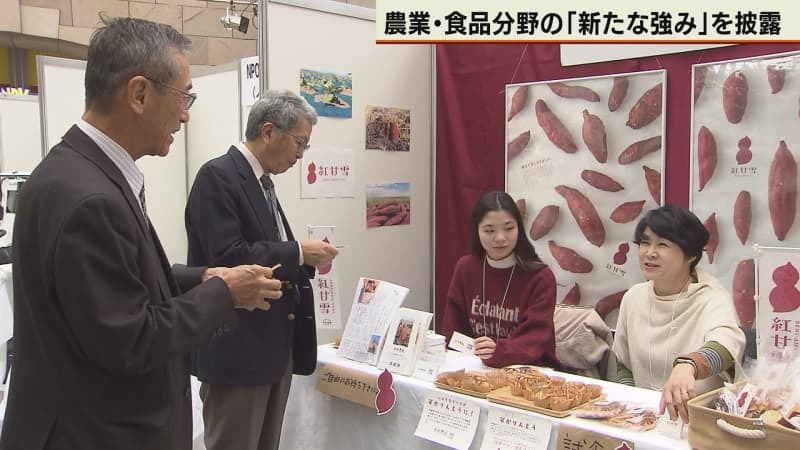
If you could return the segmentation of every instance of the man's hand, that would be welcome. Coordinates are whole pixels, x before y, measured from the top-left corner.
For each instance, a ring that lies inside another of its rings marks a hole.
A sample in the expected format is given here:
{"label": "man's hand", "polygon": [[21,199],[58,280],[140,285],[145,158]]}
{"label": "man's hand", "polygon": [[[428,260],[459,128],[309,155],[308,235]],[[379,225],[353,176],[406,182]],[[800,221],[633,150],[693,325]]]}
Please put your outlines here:
{"label": "man's hand", "polygon": [[300,244],[303,254],[303,260],[305,264],[316,267],[323,266],[330,263],[338,254],[338,250],[333,246],[321,240],[301,240]]}
{"label": "man's hand", "polygon": [[220,277],[227,285],[234,299],[234,307],[249,310],[259,309],[264,310],[270,310],[270,305],[265,299],[278,299],[282,296],[281,285],[281,280],[273,279],[272,269],[256,265],[242,265],[233,268],[217,267],[207,269],[203,277],[203,281],[215,276]]}

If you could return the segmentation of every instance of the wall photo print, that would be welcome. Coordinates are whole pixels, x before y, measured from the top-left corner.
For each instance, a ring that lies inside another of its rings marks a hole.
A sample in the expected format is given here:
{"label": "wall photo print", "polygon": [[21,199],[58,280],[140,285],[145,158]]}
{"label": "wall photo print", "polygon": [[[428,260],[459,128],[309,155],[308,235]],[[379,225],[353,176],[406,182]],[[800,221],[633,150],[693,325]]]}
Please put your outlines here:
{"label": "wall photo print", "polygon": [[[639,271],[633,236],[635,225],[647,210],[662,204],[663,143],[664,123],[663,105],[666,71],[659,70],[605,76],[525,83],[506,86],[506,190],[517,202],[524,216],[525,233],[542,259],[554,272],[558,281],[557,302],[597,307],[603,317],[616,310],[624,290],[643,279]],[[607,320],[612,324],[617,314],[611,314]]]}
{"label": "wall photo print", "polygon": [[752,327],[755,316],[753,246],[796,247],[800,239],[800,226],[797,222],[797,197],[798,183],[797,162],[800,158],[800,53],[794,52],[748,59],[717,62],[693,66],[691,180],[690,201],[691,209],[705,224],[711,237],[700,267],[716,276],[732,294],[741,327]]}
{"label": "wall photo print", "polygon": [[300,93],[314,109],[319,116],[347,118],[352,118],[352,74],[318,70],[314,69],[302,68],[300,72]]}
{"label": "wall photo print", "polygon": [[406,225],[411,223],[410,190],[410,182],[395,182],[397,183],[377,184],[366,185],[366,218],[367,228],[382,227],[397,225]]}
{"label": "wall photo print", "polygon": [[367,106],[365,115],[366,119],[366,140],[365,147],[369,150],[398,151],[409,151],[411,132],[410,110],[398,108],[374,106]]}

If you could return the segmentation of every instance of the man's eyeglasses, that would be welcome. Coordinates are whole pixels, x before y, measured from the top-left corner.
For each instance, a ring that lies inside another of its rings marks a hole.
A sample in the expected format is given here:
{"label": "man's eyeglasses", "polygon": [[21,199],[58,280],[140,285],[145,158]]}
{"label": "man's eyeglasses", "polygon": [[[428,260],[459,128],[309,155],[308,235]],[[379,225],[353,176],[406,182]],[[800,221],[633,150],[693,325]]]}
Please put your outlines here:
{"label": "man's eyeglasses", "polygon": [[184,109],[187,110],[193,105],[197,98],[197,94],[188,92],[178,89],[158,80],[145,76],[144,77],[152,82],[162,86],[170,89],[182,95],[184,100]]}
{"label": "man's eyeglasses", "polygon": [[291,136],[294,140],[299,149],[306,151],[310,148],[310,144],[306,138],[293,134],[276,125],[276,126],[281,132]]}

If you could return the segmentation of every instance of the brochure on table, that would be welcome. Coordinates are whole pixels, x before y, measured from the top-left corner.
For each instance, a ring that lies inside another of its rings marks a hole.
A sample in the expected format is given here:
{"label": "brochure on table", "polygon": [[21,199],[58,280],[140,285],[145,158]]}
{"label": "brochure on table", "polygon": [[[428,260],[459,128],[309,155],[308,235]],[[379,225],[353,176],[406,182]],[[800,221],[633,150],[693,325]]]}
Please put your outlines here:
{"label": "brochure on table", "polygon": [[425,337],[432,318],[432,313],[406,308],[399,308],[392,321],[387,336],[387,341],[381,353],[378,365],[379,370],[385,368],[394,373],[410,376],[413,372],[417,360],[425,343]]}
{"label": "brochure on table", "polygon": [[358,282],[352,306],[343,334],[337,355],[341,357],[376,366],[390,324],[395,317],[402,303],[408,294],[410,289],[381,280],[361,277]]}

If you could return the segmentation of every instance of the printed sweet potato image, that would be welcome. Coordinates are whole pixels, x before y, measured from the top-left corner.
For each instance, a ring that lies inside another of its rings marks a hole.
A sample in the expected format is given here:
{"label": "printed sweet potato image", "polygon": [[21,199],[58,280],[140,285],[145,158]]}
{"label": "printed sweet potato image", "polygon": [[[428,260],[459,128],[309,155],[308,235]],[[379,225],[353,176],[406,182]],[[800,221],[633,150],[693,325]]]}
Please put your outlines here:
{"label": "printed sweet potato image", "polygon": [[593,269],[593,264],[587,259],[583,257],[570,248],[559,246],[552,240],[547,242],[550,252],[561,269],[574,273],[590,273]]}
{"label": "printed sweet potato image", "polygon": [[515,200],[516,205],[523,219],[523,220],[527,217],[527,213],[526,202],[524,198],[520,198],[520,199]]}
{"label": "printed sweet potato image", "polygon": [[776,286],[769,291],[769,301],[774,313],[789,313],[794,311],[800,307],[800,290],[797,289],[796,284],[800,275],[798,271],[790,261],[781,266],[777,267],[773,270],[772,278]]}
{"label": "printed sweet potato image", "polygon": [[745,136],[738,141],[738,150],[735,157],[736,157],[737,164],[741,165],[751,161],[752,157],[752,153],[750,149],[751,141],[749,137]]}
{"label": "printed sweet potato image", "polygon": [[629,83],[628,78],[623,76],[613,78],[613,85],[608,98],[608,108],[610,112],[616,111],[620,106],[626,97]]}
{"label": "printed sweet potato image", "polygon": [[622,299],[624,295],[627,290],[623,290],[608,295],[599,300],[595,305],[595,309],[600,316],[604,319],[609,314],[620,306]]}
{"label": "printed sweet potato image", "polygon": [[386,216],[382,216],[378,215],[379,216],[368,216],[367,219],[367,227],[370,228],[380,226],[384,224],[384,223],[390,218]]}
{"label": "printed sweet potato image", "polygon": [[576,98],[592,102],[599,102],[601,97],[594,91],[592,89],[581,86],[574,85],[570,86],[560,82],[556,82],[547,84],[553,93],[563,98],[573,99]]}
{"label": "printed sweet potato image", "polygon": [[366,216],[367,228],[383,227],[387,226],[407,224],[411,224],[411,199],[408,195],[409,183],[393,183],[389,185],[368,185],[366,191]]}
{"label": "printed sweet potato image", "polygon": [[631,144],[619,155],[618,160],[619,164],[624,165],[630,164],[641,159],[647,155],[661,149],[662,141],[661,135],[653,136],[653,137],[635,142]]}
{"label": "printed sweet potato image", "polygon": [[627,223],[637,218],[642,212],[645,200],[635,201],[622,203],[611,213],[610,218],[614,223]]}
{"label": "printed sweet potato image", "polygon": [[705,82],[708,70],[706,66],[699,66],[694,68],[694,80],[693,87],[694,85],[693,95],[695,105],[705,86]]}
{"label": "printed sweet potato image", "polygon": [[515,91],[512,97],[511,103],[508,114],[508,121],[511,121],[513,117],[519,113],[525,106],[527,102],[528,94],[528,86],[527,85],[523,86],[519,86]]}
{"label": "printed sweet potato image", "polygon": [[742,327],[748,328],[752,328],[755,317],[755,302],[754,298],[755,292],[755,272],[754,261],[752,258],[740,261],[736,267],[732,283],[732,295],[739,322]]}
{"label": "printed sweet potato image", "polygon": [[581,172],[581,178],[592,186],[598,189],[609,192],[617,192],[625,188],[618,182],[609,176],[597,171],[587,169]]}
{"label": "printed sweet potato image", "polygon": [[569,290],[560,303],[567,305],[580,305],[580,289],[578,284],[574,283],[573,287]]}
{"label": "printed sweet potato image", "polygon": [[705,250],[707,254],[709,264],[713,264],[715,254],[719,244],[719,236],[718,227],[716,221],[716,213],[712,213],[704,222],[704,225],[709,234],[709,239],[705,247]]}
{"label": "printed sweet potato image", "polygon": [[535,102],[535,110],[537,121],[550,141],[557,147],[567,153],[575,153],[577,148],[569,132],[558,117],[552,112],[544,101],[540,99]]}
{"label": "printed sweet potato image", "polygon": [[507,160],[510,161],[515,158],[529,145],[531,135],[530,130],[520,134],[507,144]]}
{"label": "printed sweet potato image", "polygon": [[393,225],[400,224],[405,220],[409,213],[405,210],[401,210],[396,214],[388,219],[387,221],[383,223],[383,226],[388,226]]}
{"label": "printed sweet potato image", "polygon": [[663,83],[659,83],[643,94],[629,112],[629,117],[626,125],[634,129],[639,129],[649,124],[662,114],[662,107]]}
{"label": "printed sweet potato image", "polygon": [[582,134],[582,138],[592,154],[598,162],[603,163],[607,162],[607,156],[606,131],[602,120],[597,116],[590,113],[584,109],[582,113],[583,117]]}
{"label": "printed sweet potato image", "polygon": [[766,71],[767,69],[767,77],[769,85],[771,90],[771,94],[775,94],[781,91],[784,85],[785,77],[785,71],[783,68],[772,65],[768,65]]}
{"label": "printed sweet potato image", "polygon": [[627,256],[630,249],[628,242],[624,242],[619,244],[617,251],[612,258],[614,264],[619,265],[624,265],[627,261]]}
{"label": "printed sweet potato image", "polygon": [[698,157],[699,183],[699,187],[698,191],[702,191],[705,186],[713,175],[716,167],[718,158],[716,141],[713,135],[707,127],[701,126],[698,135],[698,149],[697,153]]}
{"label": "printed sweet potato image", "polygon": [[746,110],[748,99],[748,82],[743,72],[737,70],[730,74],[723,83],[723,107],[725,115],[728,121],[733,124],[737,124],[741,122]]}
{"label": "printed sweet potato image", "polygon": [[530,230],[530,236],[532,240],[538,240],[550,231],[558,220],[560,209],[558,205],[548,205],[541,209],[533,221]]}
{"label": "printed sweet potato image", "polygon": [[775,235],[779,241],[783,241],[795,220],[797,201],[797,164],[784,141],[780,141],[771,164],[768,179],[768,207]]}
{"label": "printed sweet potato image", "polygon": [[599,216],[592,202],[582,193],[576,189],[563,185],[555,186],[556,191],[566,200],[571,213],[576,221],[580,229],[589,242],[598,247],[602,246],[605,240],[605,229]]}
{"label": "printed sweet potato image", "polygon": [[733,217],[734,228],[737,236],[743,245],[745,244],[748,238],[751,225],[752,216],[751,201],[751,194],[746,190],[742,190],[737,196],[734,206]]}
{"label": "printed sweet potato image", "polygon": [[657,205],[661,206],[661,173],[654,169],[652,169],[647,166],[643,166],[644,175],[648,189],[653,199]]}

